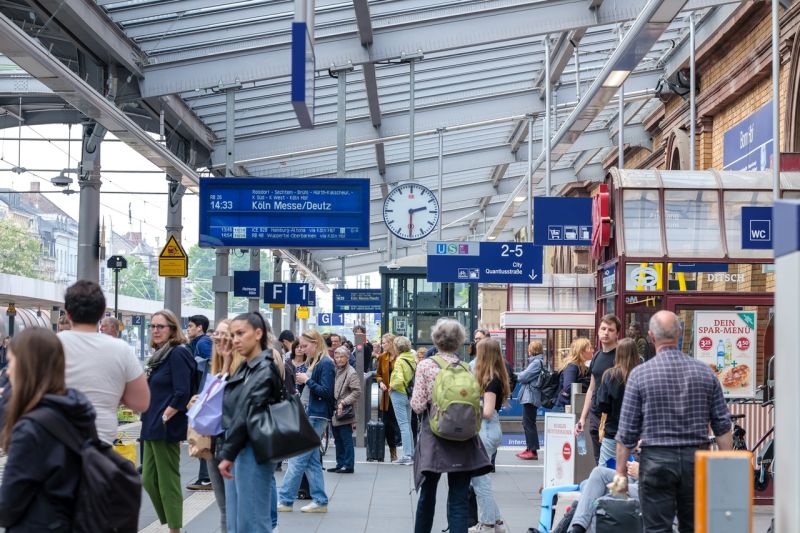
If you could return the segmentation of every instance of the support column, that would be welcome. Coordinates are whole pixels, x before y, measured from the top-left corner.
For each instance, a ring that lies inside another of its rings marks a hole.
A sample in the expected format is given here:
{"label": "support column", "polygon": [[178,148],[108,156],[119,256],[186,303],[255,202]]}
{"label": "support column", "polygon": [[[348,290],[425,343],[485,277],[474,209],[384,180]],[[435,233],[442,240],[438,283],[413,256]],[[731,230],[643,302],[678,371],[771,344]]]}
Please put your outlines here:
{"label": "support column", "polygon": [[[624,94],[624,83],[620,85],[618,92],[618,120],[619,124],[618,131],[618,169],[624,169],[624,131],[625,127],[624,112],[625,105]],[[621,43],[624,37],[623,26],[620,24],[619,31],[619,42]]]}
{"label": "support column", "polygon": [[[251,271],[260,272],[261,266],[261,249],[252,249],[249,251],[250,255],[250,261],[249,270]],[[248,311],[251,312],[258,311],[260,308],[260,300],[259,296],[254,298],[248,298]]]}
{"label": "support column", "polygon": [[[182,198],[186,188],[178,181],[168,178],[168,209],[166,226],[167,242],[172,235],[180,243],[182,239]],[[165,277],[164,308],[173,311],[178,318],[181,318],[182,304],[182,286],[183,278],[177,277]]]}
{"label": "support column", "polygon": [[689,43],[690,53],[689,63],[690,69],[690,100],[689,104],[690,110],[690,132],[689,136],[690,144],[690,161],[689,170],[696,170],[696,53],[695,30],[695,16],[693,11],[689,16],[690,44]]}
{"label": "support column", "polygon": [[353,70],[352,64],[348,63],[347,65],[339,67],[331,67],[329,71],[331,76],[337,78],[337,173],[338,177],[344,177],[346,172],[346,122],[347,118],[346,105],[347,99],[346,88],[347,73]]}
{"label": "support column", "polygon": [[84,126],[81,163],[79,178],[80,197],[78,238],[77,279],[99,282],[99,269],[100,235],[99,222],[100,188],[101,184],[100,173],[101,162],[100,153],[100,145],[107,129],[102,126],[93,122]]}
{"label": "support column", "polygon": [[[293,332],[297,331],[297,304],[287,304],[287,310],[288,314],[287,319],[288,325],[287,329]],[[290,267],[289,278],[289,282],[294,282],[298,281],[298,271],[294,267]],[[280,333],[279,331],[276,335]]]}
{"label": "support column", "polygon": [[[278,336],[283,329],[282,324],[282,315],[283,309],[277,308],[272,308],[272,331]],[[278,283],[282,281],[282,260],[277,250],[274,251],[273,278],[273,282]]]}
{"label": "support column", "polygon": [[771,22],[772,34],[772,89],[773,111],[772,115],[773,127],[773,143],[772,166],[773,190],[773,198],[776,202],[780,197],[780,94],[779,90],[780,82],[780,56],[779,49],[780,45],[779,12],[779,0],[772,0]]}
{"label": "support column", "polygon": [[[528,217],[527,224],[528,240],[532,242],[533,238],[532,232],[533,230],[532,216],[533,204],[533,184],[532,180],[533,164],[533,142],[532,138],[534,121],[534,114],[527,114],[528,126],[528,132],[527,159],[528,163],[527,180],[527,197]],[[485,209],[484,211],[484,217],[486,216]],[[484,226],[485,224],[485,217],[484,219]],[[484,227],[484,234],[486,230]]]}
{"label": "support column", "polygon": [[[549,196],[551,189],[551,137],[552,115],[552,103],[551,99],[552,95],[551,70],[550,59],[550,40],[548,35],[544,39],[545,53],[545,104],[546,110],[544,131],[543,148],[545,155],[545,196]],[[533,202],[532,194],[528,201]],[[530,178],[532,184],[532,174]]]}

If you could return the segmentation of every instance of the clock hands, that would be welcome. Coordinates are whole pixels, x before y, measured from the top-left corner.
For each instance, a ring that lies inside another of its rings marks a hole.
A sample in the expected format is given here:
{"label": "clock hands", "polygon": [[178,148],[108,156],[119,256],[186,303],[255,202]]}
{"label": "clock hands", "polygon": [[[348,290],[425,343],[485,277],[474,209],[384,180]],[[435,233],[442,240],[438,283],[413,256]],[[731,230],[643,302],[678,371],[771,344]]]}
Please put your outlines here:
{"label": "clock hands", "polygon": [[416,208],[412,209],[409,209],[409,214],[412,215],[416,212],[422,211],[427,209],[427,206],[424,206]]}
{"label": "clock hands", "polygon": [[408,213],[409,211],[409,221],[408,226],[409,232],[409,236],[413,236],[413,230],[414,226],[413,221],[413,214],[417,212],[423,211],[427,209],[427,206],[423,206],[416,208],[409,208]]}

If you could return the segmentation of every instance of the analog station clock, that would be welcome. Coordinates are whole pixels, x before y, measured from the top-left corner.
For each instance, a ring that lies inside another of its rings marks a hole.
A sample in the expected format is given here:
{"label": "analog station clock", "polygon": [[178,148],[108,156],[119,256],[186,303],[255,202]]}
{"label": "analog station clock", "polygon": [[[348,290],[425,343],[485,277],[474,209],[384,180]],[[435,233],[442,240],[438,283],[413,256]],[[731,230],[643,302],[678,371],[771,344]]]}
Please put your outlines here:
{"label": "analog station clock", "polygon": [[417,240],[423,238],[431,233],[439,220],[440,212],[439,202],[433,192],[420,184],[412,183],[406,183],[398,186],[389,192],[384,202],[383,217],[389,231],[396,236],[405,240]]}

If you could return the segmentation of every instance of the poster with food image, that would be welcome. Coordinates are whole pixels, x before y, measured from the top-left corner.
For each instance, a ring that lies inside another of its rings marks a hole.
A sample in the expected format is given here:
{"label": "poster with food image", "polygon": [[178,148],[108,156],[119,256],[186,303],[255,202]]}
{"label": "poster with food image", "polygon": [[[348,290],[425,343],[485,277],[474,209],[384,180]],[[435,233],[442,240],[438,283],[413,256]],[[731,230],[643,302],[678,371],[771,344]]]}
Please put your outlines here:
{"label": "poster with food image", "polygon": [[744,311],[696,311],[694,318],[694,352],[697,359],[707,365],[715,374],[721,383],[724,395],[730,398],[750,398],[755,396],[755,373],[757,348],[756,339],[756,313]]}

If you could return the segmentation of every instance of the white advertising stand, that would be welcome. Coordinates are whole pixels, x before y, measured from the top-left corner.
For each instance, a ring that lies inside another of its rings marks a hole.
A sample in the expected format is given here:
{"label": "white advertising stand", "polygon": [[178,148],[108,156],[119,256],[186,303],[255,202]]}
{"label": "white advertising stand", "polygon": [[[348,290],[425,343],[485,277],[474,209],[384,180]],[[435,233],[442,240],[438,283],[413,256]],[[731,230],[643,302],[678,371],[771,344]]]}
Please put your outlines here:
{"label": "white advertising stand", "polygon": [[800,358],[797,354],[800,343],[800,201],[776,201],[773,210],[773,243],[775,259],[776,281],[775,299],[776,303],[775,418],[775,460],[776,464],[775,483],[775,524],[777,533],[795,532],[800,522],[800,456],[796,447],[800,439],[800,418],[796,415],[800,409],[800,388],[797,384],[797,377],[800,373]]}
{"label": "white advertising stand", "polygon": [[575,414],[557,413],[549,413],[545,413],[544,435],[544,488],[549,488],[574,484],[576,442],[574,434],[575,420]]}

